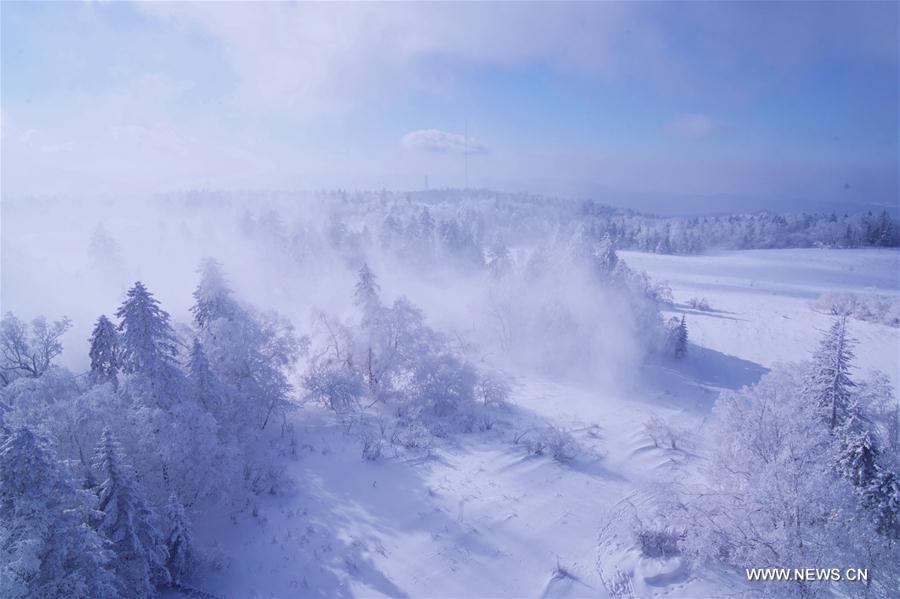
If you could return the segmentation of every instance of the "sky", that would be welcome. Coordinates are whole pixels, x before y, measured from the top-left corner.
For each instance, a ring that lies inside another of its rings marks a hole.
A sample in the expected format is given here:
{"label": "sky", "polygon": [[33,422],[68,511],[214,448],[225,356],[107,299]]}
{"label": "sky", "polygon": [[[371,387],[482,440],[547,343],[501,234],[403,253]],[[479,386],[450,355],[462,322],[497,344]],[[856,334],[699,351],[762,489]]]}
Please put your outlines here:
{"label": "sky", "polygon": [[900,185],[900,2],[488,3],[353,3],[349,4],[239,3],[1,2],[2,60],[0,95],[0,186],[3,195],[145,194],[188,189],[238,190],[413,189],[466,186],[592,198],[611,204],[670,214],[765,209],[788,211],[897,209]]}

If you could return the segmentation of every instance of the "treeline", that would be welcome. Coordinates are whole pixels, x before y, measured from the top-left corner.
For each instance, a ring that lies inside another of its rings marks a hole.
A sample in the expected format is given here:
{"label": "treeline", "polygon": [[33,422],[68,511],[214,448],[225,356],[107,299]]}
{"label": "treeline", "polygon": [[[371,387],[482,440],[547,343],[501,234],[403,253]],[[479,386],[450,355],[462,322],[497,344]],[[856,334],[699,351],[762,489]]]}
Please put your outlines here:
{"label": "treeline", "polygon": [[[276,210],[244,215],[245,232],[264,230],[267,236],[283,237],[300,253],[311,253],[323,245],[342,245],[358,254],[371,247],[382,247],[421,265],[446,261],[470,268],[485,266],[492,255],[508,249],[546,245],[585,231],[598,240],[609,238],[616,248],[667,254],[692,254],[711,250],[766,249],[823,247],[834,248],[897,247],[900,243],[900,222],[885,211],[875,214],[783,214],[760,213],[691,217],[662,217],[608,207],[590,201],[582,202],[528,195],[471,190],[446,190],[403,194],[392,192],[323,192],[312,199],[321,203],[328,215],[326,228],[318,230],[308,222],[284,223]],[[287,205],[300,200],[286,196],[276,196],[273,205]],[[202,206],[206,201],[202,194],[183,200]]]}
{"label": "treeline", "polygon": [[788,214],[782,215],[765,213],[696,217],[659,217],[627,213],[612,213],[588,203],[584,205],[585,217],[600,234],[608,234],[616,243],[619,248],[666,254],[692,254],[714,249],[736,250],[826,247],[831,248],[894,247],[900,246],[900,223],[885,211],[878,214],[871,213],[847,215],[827,214]]}

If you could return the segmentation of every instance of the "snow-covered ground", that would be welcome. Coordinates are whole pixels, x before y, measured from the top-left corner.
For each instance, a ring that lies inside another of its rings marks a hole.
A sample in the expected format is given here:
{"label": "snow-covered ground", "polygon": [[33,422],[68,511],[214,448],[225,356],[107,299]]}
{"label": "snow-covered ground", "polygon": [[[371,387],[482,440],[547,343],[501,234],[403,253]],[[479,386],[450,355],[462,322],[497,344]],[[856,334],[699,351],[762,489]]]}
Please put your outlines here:
{"label": "snow-covered ground", "polygon": [[[739,251],[707,256],[670,256],[621,251],[621,256],[631,265],[647,272],[655,279],[668,281],[672,287],[678,315],[686,313],[692,341],[698,345],[747,360],[768,368],[777,363],[805,359],[831,321],[831,316],[810,309],[810,303],[824,293],[831,291],[847,291],[896,295],[900,292],[900,253],[896,249],[884,250],[867,249],[853,250],[792,249]],[[881,370],[891,378],[895,388],[900,378],[900,339],[897,328],[856,320],[851,322],[851,334],[861,342],[856,351],[859,368]],[[704,312],[691,309],[685,304],[691,297],[706,297],[714,311]]]}
{"label": "snow-covered ground", "polygon": [[[228,597],[384,596],[399,597],[719,596],[740,590],[741,580],[681,562],[642,558],[632,534],[639,513],[645,519],[657,482],[692,477],[702,462],[704,423],[719,391],[753,383],[776,362],[806,359],[830,317],[813,311],[808,303],[826,290],[870,290],[897,295],[900,253],[894,250],[773,250],[690,257],[621,253],[632,265],[672,285],[676,315],[686,314],[692,345],[689,357],[682,363],[647,365],[628,389],[591,389],[522,372],[515,373],[514,411],[492,431],[441,441],[426,458],[389,457],[378,462],[362,461],[356,439],[314,407],[296,413],[298,450],[287,466],[294,490],[260,501],[257,517],[247,514],[235,522],[207,521],[206,537],[220,544],[222,568],[199,576],[205,591]],[[900,331],[889,326],[853,321],[860,369],[879,368],[896,383],[900,377]],[[572,432],[580,447],[577,459],[563,465],[548,457],[530,457],[515,436],[532,434],[547,422]],[[680,450],[655,448],[642,429],[644,422],[658,414],[684,431]],[[714,311],[702,312],[685,307],[689,297],[706,297]]]}

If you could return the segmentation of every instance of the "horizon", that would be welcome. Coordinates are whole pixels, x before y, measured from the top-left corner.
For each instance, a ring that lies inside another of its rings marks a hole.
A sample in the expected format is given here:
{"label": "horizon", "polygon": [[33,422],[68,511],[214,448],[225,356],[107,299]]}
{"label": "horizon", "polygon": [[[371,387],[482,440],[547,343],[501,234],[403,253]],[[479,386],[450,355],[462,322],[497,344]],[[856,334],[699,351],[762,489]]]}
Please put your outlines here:
{"label": "horizon", "polygon": [[665,3],[356,5],[263,4],[41,3],[4,2],[3,7],[2,99],[3,195],[153,194],[200,188],[234,190],[353,188],[401,191],[428,187],[481,188],[581,199],[658,214],[698,214],[771,210],[779,213],[897,211],[900,194],[899,4],[893,3],[843,3],[674,5]]}

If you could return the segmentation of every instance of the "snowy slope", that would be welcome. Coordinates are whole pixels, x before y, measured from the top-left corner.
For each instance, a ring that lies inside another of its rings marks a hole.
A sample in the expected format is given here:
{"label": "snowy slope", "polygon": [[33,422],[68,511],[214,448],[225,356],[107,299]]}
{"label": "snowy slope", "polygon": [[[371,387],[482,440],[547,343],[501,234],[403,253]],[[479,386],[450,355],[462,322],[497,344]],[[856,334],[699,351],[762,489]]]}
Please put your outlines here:
{"label": "snowy slope", "polygon": [[[207,540],[219,542],[226,558],[223,569],[205,572],[197,586],[217,595],[231,597],[346,597],[355,596],[466,597],[655,596],[688,597],[729,595],[740,588],[741,580],[681,562],[641,558],[631,532],[636,519],[649,513],[657,481],[694,477],[702,461],[704,424],[718,391],[753,383],[775,362],[805,359],[829,318],[811,310],[808,302],[829,289],[897,291],[897,251],[851,251],[791,250],[680,257],[622,253],[629,263],[671,283],[677,306],[672,313],[686,313],[693,347],[685,362],[648,364],[630,387],[611,390],[586,388],[522,372],[515,373],[515,407],[494,431],[442,441],[428,456],[389,458],[374,463],[361,460],[357,441],[319,409],[305,408],[295,415],[299,448],[287,467],[296,487],[282,496],[261,499],[257,517],[248,514],[233,523],[206,521]],[[860,339],[858,363],[864,368],[879,368],[898,381],[898,329],[853,321],[853,333]],[[581,448],[576,460],[563,464],[546,457],[529,456],[515,436],[539,429],[547,422],[571,431]],[[642,430],[644,421],[658,414],[684,431],[680,450],[656,449]],[[705,296],[717,311],[704,314],[682,306],[692,296]]]}

